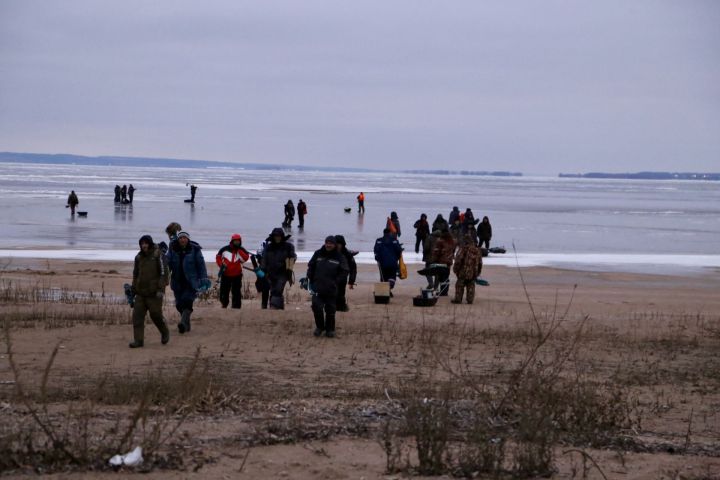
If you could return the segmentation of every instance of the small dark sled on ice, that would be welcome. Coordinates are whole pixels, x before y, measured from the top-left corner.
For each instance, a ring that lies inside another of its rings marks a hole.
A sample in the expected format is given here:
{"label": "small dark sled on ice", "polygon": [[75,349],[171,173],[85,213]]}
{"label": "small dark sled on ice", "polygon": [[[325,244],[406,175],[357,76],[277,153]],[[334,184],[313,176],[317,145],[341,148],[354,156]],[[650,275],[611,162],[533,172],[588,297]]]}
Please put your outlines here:
{"label": "small dark sled on ice", "polygon": [[184,203],[195,203],[194,200],[190,199],[186,199],[185,198]]}
{"label": "small dark sled on ice", "polygon": [[490,285],[488,281],[480,278],[477,278],[475,281],[476,285],[483,286],[488,286]]}
{"label": "small dark sled on ice", "polygon": [[350,213],[352,210],[353,209],[349,207],[345,207],[344,210],[345,213]]}
{"label": "small dark sled on ice", "polygon": [[489,253],[498,254],[504,254],[506,253],[506,249],[503,247],[493,247],[488,250]]}
{"label": "small dark sled on ice", "polygon": [[86,218],[88,216],[88,212],[86,211],[78,211],[77,213],[79,217],[83,217]]}

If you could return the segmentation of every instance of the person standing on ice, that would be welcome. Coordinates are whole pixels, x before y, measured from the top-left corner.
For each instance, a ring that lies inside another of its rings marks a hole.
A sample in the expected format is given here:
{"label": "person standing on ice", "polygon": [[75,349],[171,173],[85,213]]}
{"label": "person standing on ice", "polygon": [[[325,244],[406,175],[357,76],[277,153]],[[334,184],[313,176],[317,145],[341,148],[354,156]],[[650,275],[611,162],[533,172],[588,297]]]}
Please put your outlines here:
{"label": "person standing on ice", "polygon": [[306,203],[301,199],[300,199],[297,205],[297,210],[299,221],[299,228],[304,228],[304,218],[307,213],[308,212]]}
{"label": "person standing on ice", "polygon": [[425,245],[427,242],[430,235],[430,226],[427,220],[427,215],[424,213],[422,213],[420,219],[415,222],[414,227],[416,230],[416,234],[415,253],[420,253],[420,247],[423,246],[423,252],[425,249]]}
{"label": "person standing on ice", "polygon": [[79,205],[79,200],[74,190],[72,190],[68,197],[66,206],[67,205],[71,210],[71,215],[74,216],[77,205]]}
{"label": "person standing on ice", "polygon": [[365,212],[365,205],[364,207],[365,197],[364,192],[360,192],[358,196],[357,195],[358,209],[358,213],[360,213],[364,214]]}
{"label": "person standing on ice", "polygon": [[150,235],[143,235],[139,240],[140,250],[136,256],[134,262],[132,289],[134,297],[132,320],[133,326],[133,342],[129,343],[129,348],[139,348],[144,346],[144,338],[145,318],[148,311],[152,321],[161,334],[161,344],[168,344],[170,335],[167,325],[163,317],[163,303],[165,288],[168,284],[169,272],[166,258],[155,243]]}
{"label": "person standing on ice", "polygon": [[284,207],[284,220],[282,226],[286,228],[290,228],[296,212],[293,202],[289,199]]}

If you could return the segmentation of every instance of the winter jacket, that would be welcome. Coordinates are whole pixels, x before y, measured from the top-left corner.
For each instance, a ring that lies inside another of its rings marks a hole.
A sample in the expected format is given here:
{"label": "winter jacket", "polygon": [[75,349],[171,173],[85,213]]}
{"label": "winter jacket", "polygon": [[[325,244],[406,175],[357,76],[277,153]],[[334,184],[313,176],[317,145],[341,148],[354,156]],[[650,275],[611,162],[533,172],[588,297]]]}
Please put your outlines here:
{"label": "winter jacket", "polygon": [[394,228],[396,236],[401,236],[401,228],[400,224],[399,219],[396,215],[395,217],[388,217],[386,224],[387,228],[391,230],[391,232]]}
{"label": "winter jacket", "polygon": [[224,266],[223,276],[230,277],[235,277],[242,276],[243,272],[243,265],[250,257],[250,253],[242,246],[236,248],[232,243],[223,247],[219,250],[216,256],[216,264],[221,268]]}
{"label": "winter jacket", "polygon": [[187,284],[194,290],[199,290],[201,281],[207,279],[207,272],[204,258],[202,254],[202,246],[191,240],[183,251],[178,242],[173,243],[167,253],[167,259],[171,274],[171,287],[174,292],[182,291]]}
{"label": "winter jacket", "polygon": [[292,202],[288,201],[285,205],[284,209],[285,215],[289,216],[290,217],[294,217],[295,215],[295,208]]}
{"label": "winter jacket", "polygon": [[456,207],[455,206],[449,215],[448,222],[451,226],[453,224],[455,220],[460,218],[460,214],[461,214],[458,208]]}
{"label": "winter jacket", "polygon": [[132,286],[135,293],[144,296],[153,296],[159,293],[163,293],[168,283],[169,273],[166,257],[161,252],[158,246],[152,245],[146,254],[141,250],[136,256],[134,261],[133,278]]}
{"label": "winter jacket", "polygon": [[75,193],[71,193],[68,197],[67,202],[67,204],[72,206],[74,205],[78,205],[79,203],[79,201],[77,196]]}
{"label": "winter jacket", "polygon": [[415,222],[414,227],[416,230],[416,237],[422,240],[426,239],[430,233],[430,228],[429,224],[426,220],[420,219]]}
{"label": "winter jacket", "polygon": [[260,264],[261,268],[271,277],[275,278],[286,274],[287,270],[286,260],[289,258],[296,259],[297,257],[293,243],[287,242],[288,235],[281,243],[275,243],[270,237],[267,241],[267,244],[264,250]]}
{"label": "winter jacket", "polygon": [[431,257],[431,263],[437,263],[452,266],[454,258],[455,246],[455,242],[452,235],[450,233],[446,232],[441,234],[434,244]]}
{"label": "winter jacket", "polygon": [[476,245],[469,241],[466,241],[464,245],[458,249],[455,259],[453,270],[459,280],[472,280],[478,277],[482,269],[482,255],[480,250]]}
{"label": "winter jacket", "polygon": [[305,202],[299,202],[297,206],[297,209],[298,215],[302,215],[303,216],[307,214],[307,206]]}
{"label": "winter jacket", "polygon": [[479,239],[482,241],[487,240],[491,240],[492,236],[492,227],[489,221],[485,221],[485,218],[478,226],[477,230]]}
{"label": "winter jacket", "polygon": [[315,252],[308,264],[307,277],[315,292],[321,295],[334,296],[337,294],[338,285],[348,273],[349,269],[346,257],[335,249],[327,251],[324,246]]}
{"label": "winter jacket", "polygon": [[449,229],[449,225],[447,221],[443,218],[441,214],[438,214],[438,215],[434,221],[432,227],[432,231],[448,231]]}
{"label": "winter jacket", "polygon": [[390,233],[376,240],[374,250],[375,259],[382,268],[389,268],[397,265],[402,252],[402,248],[399,242]]}
{"label": "winter jacket", "polygon": [[357,275],[357,264],[354,257],[358,252],[349,251],[347,248],[343,247],[340,253],[343,255],[348,265],[348,278],[343,277],[341,280],[341,283],[355,284]]}

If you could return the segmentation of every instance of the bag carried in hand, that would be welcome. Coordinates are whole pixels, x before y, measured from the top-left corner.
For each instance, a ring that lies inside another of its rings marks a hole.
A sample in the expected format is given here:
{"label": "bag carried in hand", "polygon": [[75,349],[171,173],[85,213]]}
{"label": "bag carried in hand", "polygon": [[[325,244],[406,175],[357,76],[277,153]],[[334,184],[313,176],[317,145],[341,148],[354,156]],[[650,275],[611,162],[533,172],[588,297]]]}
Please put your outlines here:
{"label": "bag carried in hand", "polygon": [[402,254],[399,259],[399,278],[402,280],[407,279],[408,274],[407,269],[407,267],[405,263]]}

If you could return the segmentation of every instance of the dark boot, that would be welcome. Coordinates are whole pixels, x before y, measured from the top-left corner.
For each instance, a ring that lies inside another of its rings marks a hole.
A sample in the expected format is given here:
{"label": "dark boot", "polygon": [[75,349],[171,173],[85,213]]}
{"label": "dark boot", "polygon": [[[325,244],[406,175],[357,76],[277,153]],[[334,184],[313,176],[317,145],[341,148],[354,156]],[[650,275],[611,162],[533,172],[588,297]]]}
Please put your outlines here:
{"label": "dark boot", "polygon": [[144,342],[141,340],[134,340],[133,342],[129,343],[129,348],[140,348],[144,346]]}
{"label": "dark boot", "polygon": [[183,325],[183,329],[179,332],[182,333],[190,332],[191,328],[191,324],[190,319],[192,311],[188,309],[184,310],[183,311],[181,317],[181,322],[179,322]]}

